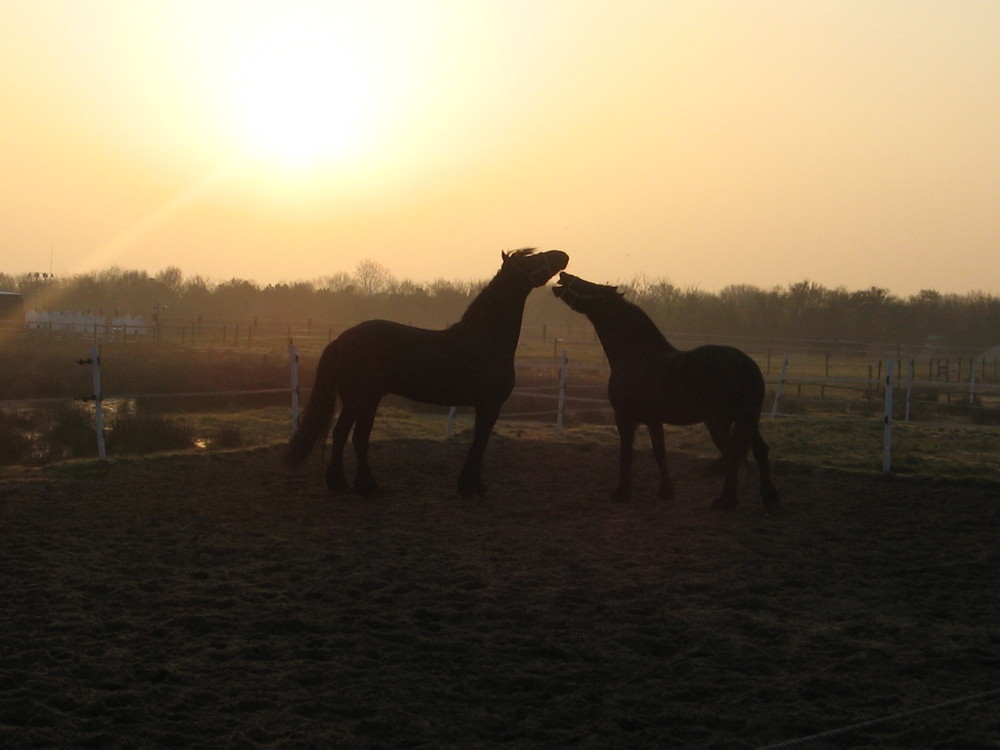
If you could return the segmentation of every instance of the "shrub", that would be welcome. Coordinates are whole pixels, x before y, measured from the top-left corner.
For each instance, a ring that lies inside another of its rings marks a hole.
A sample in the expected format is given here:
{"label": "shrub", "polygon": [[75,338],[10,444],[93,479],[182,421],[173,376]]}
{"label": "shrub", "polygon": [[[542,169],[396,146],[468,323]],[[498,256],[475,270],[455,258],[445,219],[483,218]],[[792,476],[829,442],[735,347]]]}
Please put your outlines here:
{"label": "shrub", "polygon": [[61,405],[51,411],[48,425],[42,437],[45,457],[49,460],[58,460],[68,458],[76,458],[93,457],[96,453],[96,439],[93,413],[76,405]]}
{"label": "shrub", "polygon": [[242,429],[237,425],[232,424],[219,427],[211,440],[212,447],[225,448],[235,448],[242,447],[246,442],[246,438]]}
{"label": "shrub", "polygon": [[170,450],[188,449],[194,446],[195,436],[193,426],[186,420],[153,415],[123,413],[118,415],[112,420],[106,439],[107,454],[138,454]]}
{"label": "shrub", "polygon": [[31,421],[23,414],[16,411],[5,411],[0,411],[0,464],[6,465],[13,464],[23,464],[30,460],[33,446],[32,441],[26,433],[31,426]]}
{"label": "shrub", "polygon": [[990,408],[981,408],[971,408],[970,420],[972,424],[981,425],[996,425],[1000,424],[1000,409]]}

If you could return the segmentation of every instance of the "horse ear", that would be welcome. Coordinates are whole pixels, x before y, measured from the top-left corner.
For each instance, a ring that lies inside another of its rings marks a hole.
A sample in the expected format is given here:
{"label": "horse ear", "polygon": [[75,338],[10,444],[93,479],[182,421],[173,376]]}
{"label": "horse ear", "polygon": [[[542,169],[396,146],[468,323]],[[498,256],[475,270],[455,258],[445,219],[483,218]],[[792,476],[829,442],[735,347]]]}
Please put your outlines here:
{"label": "horse ear", "polygon": [[501,251],[502,262],[506,262],[506,261],[509,257],[509,253],[505,251]]}

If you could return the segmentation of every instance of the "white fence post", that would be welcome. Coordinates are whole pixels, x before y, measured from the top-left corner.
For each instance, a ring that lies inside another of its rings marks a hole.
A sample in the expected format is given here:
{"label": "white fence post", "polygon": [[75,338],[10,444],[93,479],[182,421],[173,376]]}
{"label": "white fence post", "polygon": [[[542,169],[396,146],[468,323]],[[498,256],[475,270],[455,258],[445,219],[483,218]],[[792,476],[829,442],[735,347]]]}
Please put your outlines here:
{"label": "white fence post", "polygon": [[92,369],[93,396],[83,397],[84,402],[93,399],[95,403],[95,426],[99,460],[106,460],[106,449],[104,429],[103,406],[100,366],[100,347],[96,345],[91,347],[91,357],[86,360],[76,360],[79,365],[90,364]]}
{"label": "white fence post", "polygon": [[103,407],[100,362],[100,346],[93,346],[91,349],[92,369],[95,398],[95,422],[97,434],[98,455],[100,460],[106,460],[106,449],[104,428]]}
{"label": "white fence post", "polygon": [[298,365],[298,357],[296,345],[289,343],[289,350],[290,374],[291,398],[291,424],[293,433],[297,431],[299,426],[299,388]]}
{"label": "white fence post", "polygon": [[563,430],[566,394],[566,387],[568,371],[568,353],[565,348],[562,352],[562,359],[559,371],[558,406],[557,407],[557,430],[560,434]]}
{"label": "white fence post", "polygon": [[912,393],[915,380],[915,358],[911,358],[909,362],[909,370],[906,390],[905,407],[905,421],[909,422],[910,420]]}
{"label": "white fence post", "polygon": [[892,429],[893,401],[893,381],[894,359],[887,359],[887,371],[885,383],[885,408],[883,438],[883,454],[882,469],[884,473],[891,473],[891,467]]}
{"label": "white fence post", "polygon": [[782,394],[782,390],[786,377],[787,369],[789,361],[788,355],[785,355],[783,361],[781,372],[775,390],[774,400],[772,405],[771,414],[772,419],[777,417],[780,399]]}

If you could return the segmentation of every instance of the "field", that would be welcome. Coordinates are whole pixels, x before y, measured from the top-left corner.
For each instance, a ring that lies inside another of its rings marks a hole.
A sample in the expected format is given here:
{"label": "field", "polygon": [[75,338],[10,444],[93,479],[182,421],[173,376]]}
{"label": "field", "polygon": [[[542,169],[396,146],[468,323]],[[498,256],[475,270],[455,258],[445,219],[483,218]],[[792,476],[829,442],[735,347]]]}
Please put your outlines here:
{"label": "field", "polygon": [[890,478],[780,458],[775,478],[786,508],[778,517],[765,515],[747,474],[740,508],[727,515],[708,510],[719,480],[703,475],[707,458],[672,434],[676,502],[657,502],[651,460],[645,445],[636,458],[636,500],[626,505],[608,503],[617,447],[608,427],[576,426],[560,434],[521,423],[502,421],[486,455],[487,497],[463,502],[451,491],[469,434],[442,441],[440,426],[397,415],[377,423],[371,460],[387,492],[372,502],[325,492],[318,455],[293,475],[279,467],[280,446],[57,463],[41,468],[5,468],[0,482],[0,747],[406,748],[761,748],[830,732],[795,747],[993,749],[1000,734],[1000,600],[996,595],[1000,501],[997,482]]}

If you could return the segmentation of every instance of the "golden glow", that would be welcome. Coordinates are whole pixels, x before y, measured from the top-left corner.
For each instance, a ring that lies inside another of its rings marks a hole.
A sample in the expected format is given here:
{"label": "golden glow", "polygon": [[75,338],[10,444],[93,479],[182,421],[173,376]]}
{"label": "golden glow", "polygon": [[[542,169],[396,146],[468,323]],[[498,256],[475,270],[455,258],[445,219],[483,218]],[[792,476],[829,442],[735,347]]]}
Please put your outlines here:
{"label": "golden glow", "polygon": [[0,239],[0,271],[17,274],[54,265],[58,275],[115,265],[151,270],[176,265],[189,274],[263,281],[323,276],[373,258],[402,279],[479,278],[492,272],[497,250],[524,246],[557,247],[570,253],[580,275],[604,281],[665,277],[681,285],[782,284],[809,278],[823,285],[954,291],[990,284],[1000,229],[994,205],[1000,186],[1000,45],[1000,4],[981,0],[952,4],[775,0],[763,4],[504,0],[108,0],[100,2],[33,0],[5,4],[0,29],[0,132],[0,202],[10,215]]}
{"label": "golden glow", "polygon": [[348,160],[371,147],[386,93],[374,61],[363,47],[368,40],[351,37],[350,30],[333,16],[292,15],[254,17],[252,26],[241,29],[230,50],[221,94],[229,109],[230,126],[247,158],[269,160],[283,166],[306,167]]}

